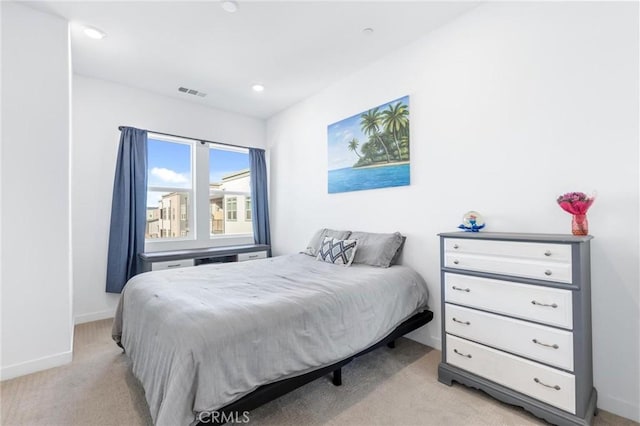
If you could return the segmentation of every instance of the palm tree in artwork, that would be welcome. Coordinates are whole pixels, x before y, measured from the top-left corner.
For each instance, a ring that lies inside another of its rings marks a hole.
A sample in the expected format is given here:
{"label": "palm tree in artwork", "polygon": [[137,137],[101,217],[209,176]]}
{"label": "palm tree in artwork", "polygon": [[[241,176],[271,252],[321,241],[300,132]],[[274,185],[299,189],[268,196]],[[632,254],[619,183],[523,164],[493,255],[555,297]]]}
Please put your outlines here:
{"label": "palm tree in artwork", "polygon": [[394,105],[389,105],[388,109],[382,112],[382,124],[387,132],[392,135],[395,143],[398,154],[398,158],[402,161],[402,156],[399,142],[400,136],[404,134],[409,124],[409,111],[407,105],[399,102]]}
{"label": "palm tree in artwork", "polygon": [[354,152],[359,158],[360,159],[362,159],[362,157],[358,152],[358,150],[359,142],[357,138],[353,138],[348,144],[348,148],[349,150]]}
{"label": "palm tree in artwork", "polygon": [[374,108],[362,114],[360,123],[362,131],[366,134],[377,139],[379,144],[384,149],[387,158],[387,162],[390,162],[390,158],[388,150],[382,139],[380,135],[380,125],[382,118],[381,114],[378,108]]}
{"label": "palm tree in artwork", "polygon": [[365,142],[361,147],[361,151],[364,156],[364,158],[370,162],[373,162],[376,155],[377,149],[373,144],[369,142]]}

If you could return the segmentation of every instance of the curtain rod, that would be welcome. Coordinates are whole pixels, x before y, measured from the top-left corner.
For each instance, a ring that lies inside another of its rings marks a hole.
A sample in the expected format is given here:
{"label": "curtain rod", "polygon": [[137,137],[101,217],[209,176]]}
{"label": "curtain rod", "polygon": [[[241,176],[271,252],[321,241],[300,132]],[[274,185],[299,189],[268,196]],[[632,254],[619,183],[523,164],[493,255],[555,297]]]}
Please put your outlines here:
{"label": "curtain rod", "polygon": [[[203,146],[205,143],[210,144],[214,144],[232,147],[240,148],[249,149],[249,147],[238,145],[220,142],[215,141],[211,141],[197,138],[188,137],[172,134],[154,131],[145,129],[147,132],[166,136],[186,139],[190,139],[195,141],[199,141]],[[122,131],[123,127],[124,128],[128,126],[118,126],[118,130]]]}

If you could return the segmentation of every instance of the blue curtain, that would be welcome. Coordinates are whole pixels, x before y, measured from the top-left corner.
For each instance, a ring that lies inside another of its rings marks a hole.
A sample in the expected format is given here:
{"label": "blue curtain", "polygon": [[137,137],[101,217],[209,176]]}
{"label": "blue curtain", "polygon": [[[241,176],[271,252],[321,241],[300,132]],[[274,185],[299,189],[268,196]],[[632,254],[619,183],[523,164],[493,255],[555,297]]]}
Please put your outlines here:
{"label": "blue curtain", "polygon": [[270,236],[268,198],[266,162],[265,157],[265,151],[261,149],[249,148],[250,170],[251,187],[252,219],[254,235],[254,240],[256,244],[263,244],[270,245]]}
{"label": "blue curtain", "polygon": [[114,183],[112,203],[108,256],[106,291],[112,293],[120,293],[128,280],[135,275],[142,272],[142,263],[137,255],[144,251],[146,219],[147,154],[147,131],[134,128],[122,127]]}

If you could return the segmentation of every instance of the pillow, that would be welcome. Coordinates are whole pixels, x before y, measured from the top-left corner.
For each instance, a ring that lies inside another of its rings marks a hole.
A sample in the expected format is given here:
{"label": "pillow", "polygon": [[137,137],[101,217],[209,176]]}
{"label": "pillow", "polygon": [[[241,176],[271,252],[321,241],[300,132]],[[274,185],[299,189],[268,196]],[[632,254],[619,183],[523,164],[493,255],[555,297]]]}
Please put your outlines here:
{"label": "pillow", "polygon": [[325,237],[319,249],[318,254],[316,259],[329,263],[338,264],[348,266],[353,262],[355,256],[357,245],[357,241],[353,240],[341,240],[329,237]]}
{"label": "pillow", "polygon": [[353,263],[364,264],[386,268],[390,266],[403,241],[402,235],[397,232],[390,234],[359,232],[352,232],[349,238],[358,242],[358,250]]}
{"label": "pillow", "polygon": [[350,231],[340,231],[323,228],[318,231],[314,235],[306,248],[302,253],[316,257],[317,257],[320,246],[323,242],[326,237],[337,238],[335,239],[342,240],[347,239],[351,233]]}
{"label": "pillow", "polygon": [[399,247],[395,253],[391,261],[391,266],[394,265],[398,264],[399,259],[403,249],[407,237],[406,236],[402,236],[402,241]]}

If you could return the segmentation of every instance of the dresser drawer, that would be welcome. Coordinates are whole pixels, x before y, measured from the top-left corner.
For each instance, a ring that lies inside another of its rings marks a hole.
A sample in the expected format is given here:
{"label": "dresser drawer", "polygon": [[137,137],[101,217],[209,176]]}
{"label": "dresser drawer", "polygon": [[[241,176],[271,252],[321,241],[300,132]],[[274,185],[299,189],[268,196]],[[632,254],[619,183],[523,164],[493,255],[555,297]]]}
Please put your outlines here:
{"label": "dresser drawer", "polygon": [[178,268],[194,266],[194,259],[183,259],[179,260],[172,261],[156,262],[151,263],[151,271],[170,269],[174,269]]}
{"label": "dresser drawer", "polygon": [[568,331],[553,328],[458,306],[446,303],[445,312],[445,328],[446,332],[519,355],[573,372],[573,334]]}
{"label": "dresser drawer", "polygon": [[526,259],[545,261],[554,261],[570,263],[572,254],[571,246],[567,244],[537,243],[508,241],[478,240],[462,238],[447,238],[444,243],[444,250],[448,253],[462,253],[495,256],[516,257]]}
{"label": "dresser drawer", "polygon": [[532,397],[571,413],[575,414],[575,379],[574,375],[481,345],[450,335],[446,335],[446,355],[448,363]]}
{"label": "dresser drawer", "polygon": [[267,252],[265,251],[257,251],[259,252],[239,253],[237,257],[238,262],[246,261],[250,260],[263,259],[267,257]]}
{"label": "dresser drawer", "polygon": [[444,266],[448,268],[476,271],[521,277],[565,283],[572,283],[572,272],[570,263],[552,262],[541,261],[512,257],[503,257],[478,255],[462,253],[445,253],[444,262]]}
{"label": "dresser drawer", "polygon": [[451,273],[444,273],[444,297],[446,302],[477,308],[488,311],[570,329],[573,327],[572,312],[572,291],[546,287],[463,275]]}

